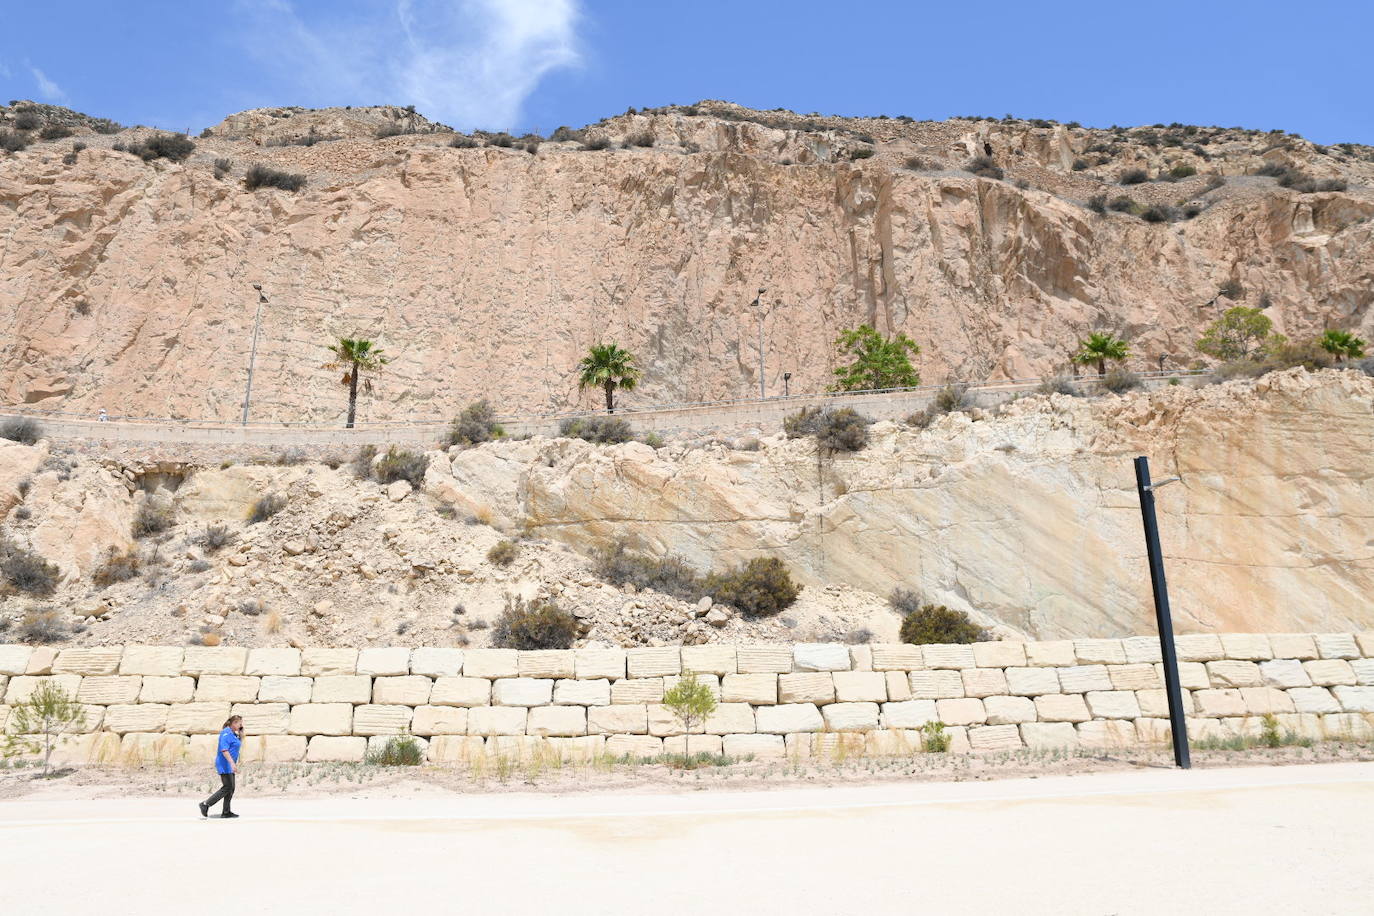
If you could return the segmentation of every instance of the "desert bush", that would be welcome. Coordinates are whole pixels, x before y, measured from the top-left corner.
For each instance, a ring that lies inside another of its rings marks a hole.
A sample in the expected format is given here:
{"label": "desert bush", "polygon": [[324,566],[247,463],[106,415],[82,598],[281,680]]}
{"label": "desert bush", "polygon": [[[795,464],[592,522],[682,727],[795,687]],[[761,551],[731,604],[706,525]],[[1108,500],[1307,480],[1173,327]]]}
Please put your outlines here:
{"label": "desert bush", "polygon": [[70,127],[60,124],[51,124],[44,127],[39,133],[40,139],[47,141],[62,139],[73,136],[74,132]]}
{"label": "desert bush", "polygon": [[1142,169],[1130,169],[1125,171],[1119,176],[1118,183],[1122,185],[1133,185],[1147,182],[1149,179],[1148,174]]}
{"label": "desert bush", "polygon": [[784,431],[788,438],[814,437],[822,450],[829,452],[857,452],[867,446],[869,420],[851,408],[827,409],[816,407],[806,407],[784,418]]}
{"label": "desert bush", "polygon": [[848,155],[851,160],[860,160],[870,158],[875,155],[875,150],[870,147],[858,147],[850,150]]}
{"label": "desert bush", "polygon": [[260,598],[247,598],[238,602],[237,609],[240,613],[246,616],[259,616],[267,610],[266,605]]}
{"label": "desert bush", "polygon": [[129,144],[124,147],[126,151],[146,161],[162,158],[175,162],[181,162],[188,158],[195,150],[195,143],[184,135],[170,134],[154,134],[143,141]]}
{"label": "desert bush", "polygon": [[357,479],[369,479],[372,475],[372,466],[377,453],[377,446],[368,444],[361,446],[350,463],[350,468]]}
{"label": "desert bush", "polygon": [[135,538],[143,538],[164,532],[174,525],[174,514],[171,506],[160,500],[145,500],[135,515],[132,526],[132,533]]}
{"label": "desert bush", "polygon": [[638,589],[650,589],[687,601],[695,601],[705,593],[704,582],[694,569],[678,557],[671,556],[657,558],[631,553],[623,541],[618,541],[596,553],[594,567],[595,574],[603,580],[617,586],[632,585]]}
{"label": "desert bush", "polygon": [[1120,394],[1141,387],[1143,383],[1139,375],[1123,367],[1117,366],[1108,371],[1101,381],[1103,387],[1111,392]]}
{"label": "desert bush", "polygon": [[13,418],[0,423],[0,438],[8,439],[27,445],[33,445],[40,439],[43,433],[42,426],[36,420],[29,418]]}
{"label": "desert bush", "polygon": [[1374,377],[1374,356],[1360,361],[1357,365],[1359,369],[1369,376]]}
{"label": "desert bush", "polygon": [[24,131],[31,131],[36,129],[40,126],[41,120],[37,113],[31,110],[26,110],[17,112],[13,123],[16,129]]}
{"label": "desert bush", "polygon": [[509,567],[519,555],[519,546],[511,540],[501,540],[487,552],[487,561],[498,567]]}
{"label": "desert bush", "polygon": [[212,554],[234,542],[236,535],[225,524],[215,523],[207,526],[201,534],[195,538],[194,543],[208,553]]}
{"label": "desert bush", "polygon": [[966,166],[966,170],[970,172],[976,176],[1001,180],[1004,176],[1004,172],[990,156],[976,156]]}
{"label": "desert bush", "polygon": [[1194,166],[1184,163],[1173,165],[1169,172],[1170,176],[1176,179],[1181,179],[1193,176],[1197,174],[1197,170]]}
{"label": "desert bush", "polygon": [[378,127],[374,133],[374,139],[385,139],[390,137],[411,134],[415,131],[402,126],[398,123],[393,123]]}
{"label": "desert bush", "polygon": [[905,616],[918,611],[924,603],[918,593],[913,590],[899,586],[890,591],[888,599],[889,604],[893,611]]}
{"label": "desert bush", "polygon": [[904,164],[907,169],[914,171],[920,171],[930,169],[931,165],[923,158],[915,156],[911,156],[904,159]]}
{"label": "desert bush", "polygon": [[423,762],[424,753],[418,741],[412,736],[404,735],[389,738],[379,749],[367,751],[364,760],[364,764],[376,766],[420,766]]}
{"label": "desert bush", "polygon": [[1226,178],[1220,175],[1214,174],[1208,177],[1205,187],[1205,191],[1211,191],[1219,188],[1225,186],[1226,182]]}
{"label": "desert bush", "polygon": [[1114,198],[1107,204],[1108,209],[1117,212],[1135,213],[1140,211],[1140,207],[1132,198],[1122,195]]}
{"label": "desert bush", "polygon": [[1105,194],[1098,194],[1089,198],[1087,205],[1091,211],[1100,215],[1107,213],[1107,198]]}
{"label": "desert bush", "polygon": [[927,722],[921,727],[922,737],[922,748],[925,753],[944,753],[948,751],[950,746],[950,737],[945,731],[946,726],[942,721],[937,720]]}
{"label": "desert bush", "polygon": [[469,136],[460,134],[452,138],[448,145],[451,148],[468,149],[476,148],[480,146],[477,140]]}
{"label": "desert bush", "polygon": [[19,152],[28,147],[33,141],[29,135],[17,131],[5,130],[0,130],[0,151],[7,153]]}
{"label": "desert bush", "polygon": [[278,466],[293,466],[301,464],[307,460],[307,456],[303,448],[296,447],[289,447],[276,455],[275,462]]}
{"label": "desert bush", "polygon": [[1040,394],[1060,394],[1077,397],[1081,394],[1070,376],[1061,374],[1043,379],[1035,391]]}
{"label": "desert bush", "polygon": [[655,139],[653,135],[647,132],[641,132],[629,136],[626,141],[627,145],[637,147],[653,147],[655,143]]}
{"label": "desert bush", "polygon": [[9,542],[0,542],[0,574],[9,588],[35,595],[46,595],[52,593],[60,579],[60,569],[31,551]]}
{"label": "desert bush", "polygon": [[598,137],[585,142],[582,147],[584,151],[599,151],[608,149],[611,145],[609,139],[604,137]]}
{"label": "desert bush", "polygon": [[203,559],[196,559],[189,562],[187,568],[188,572],[193,573],[199,573],[207,571],[212,568],[212,564]]}
{"label": "desert bush", "polygon": [[290,192],[297,192],[307,183],[304,175],[284,172],[254,163],[247,171],[244,181],[245,187],[249,190],[255,190],[266,187],[275,188]]}
{"label": "desert bush", "polygon": [[27,612],[21,620],[18,630],[18,635],[22,642],[40,645],[63,641],[71,637],[71,632],[66,618],[59,610],[50,608],[37,608]]}
{"label": "desert bush", "polygon": [[571,141],[578,142],[582,141],[584,134],[582,130],[573,129],[566,125],[561,125],[554,130],[550,136],[550,139],[555,142],[567,142]]}
{"label": "desert bush", "polygon": [[705,585],[706,591],[715,601],[732,606],[744,614],[752,616],[772,616],[792,605],[801,591],[792,579],[785,565],[775,557],[750,559],[747,563],[722,573],[708,576]]}
{"label": "desert bush", "polygon": [[515,144],[515,138],[509,134],[504,132],[501,132],[488,136],[486,140],[486,145],[502,148],[512,148]]}
{"label": "desert bush", "polygon": [[111,546],[107,560],[92,573],[92,581],[97,586],[103,588],[115,583],[130,580],[140,575],[142,563],[139,553],[136,548],[131,547],[122,552]]}
{"label": "desert bush", "polygon": [[1089,167],[1089,163],[1085,159],[1079,158],[1074,160],[1071,167],[1073,171],[1081,171],[1085,170]]}
{"label": "desert bush", "polygon": [[255,524],[263,522],[276,515],[286,507],[287,500],[284,494],[276,493],[269,493],[258,499],[251,508],[247,520],[249,524]]}
{"label": "desert bush", "polygon": [[661,435],[654,431],[650,431],[640,435],[640,441],[654,449],[658,449],[664,447],[665,441]]}
{"label": "desert bush", "polygon": [[391,446],[383,457],[372,466],[375,479],[382,484],[388,484],[401,480],[405,480],[418,489],[422,485],[428,465],[428,458],[423,454],[419,454]]}
{"label": "desert bush", "polygon": [[1176,218],[1176,214],[1173,208],[1164,204],[1151,204],[1139,215],[1145,222],[1160,223],[1169,222]]}
{"label": "desert bush", "polygon": [[491,644],[501,647],[528,650],[570,648],[577,635],[577,622],[573,615],[561,609],[549,599],[537,599],[528,603],[518,596],[507,594],[504,608],[493,627]]}
{"label": "desert bush", "polygon": [[986,638],[985,630],[972,622],[966,613],[948,608],[942,605],[926,604],[904,617],[900,630],[901,642],[917,645],[938,644],[964,644],[976,642]]}
{"label": "desert bush", "polygon": [[630,441],[633,437],[633,432],[629,423],[623,419],[607,416],[593,416],[589,417],[571,418],[561,421],[558,435],[569,438],[578,438],[599,444],[615,444]]}
{"label": "desert bush", "polygon": [[931,406],[942,413],[947,413],[966,410],[973,405],[967,394],[967,386],[961,383],[951,383],[946,385],[938,391],[933,400]]}
{"label": "desert bush", "polygon": [[217,158],[213,162],[215,178],[221,178],[232,171],[234,164],[233,160],[228,158]]}
{"label": "desert bush", "polygon": [[485,398],[465,407],[451,425],[448,440],[450,445],[470,446],[493,440],[504,436],[504,430],[495,420],[494,410]]}

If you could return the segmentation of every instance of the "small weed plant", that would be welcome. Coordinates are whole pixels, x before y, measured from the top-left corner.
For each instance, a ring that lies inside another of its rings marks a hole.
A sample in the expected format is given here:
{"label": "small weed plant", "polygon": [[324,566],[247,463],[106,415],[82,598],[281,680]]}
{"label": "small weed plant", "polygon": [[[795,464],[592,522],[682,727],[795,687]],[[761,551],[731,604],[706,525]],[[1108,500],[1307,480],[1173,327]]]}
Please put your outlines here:
{"label": "small weed plant", "polygon": [[390,767],[417,767],[423,763],[424,752],[418,741],[412,736],[404,735],[389,738],[381,747],[367,752],[364,762],[368,765]]}
{"label": "small weed plant", "polygon": [[921,729],[922,736],[921,738],[923,751],[927,753],[947,753],[950,746],[950,736],[945,732],[946,726],[942,721],[936,720],[925,723]]}

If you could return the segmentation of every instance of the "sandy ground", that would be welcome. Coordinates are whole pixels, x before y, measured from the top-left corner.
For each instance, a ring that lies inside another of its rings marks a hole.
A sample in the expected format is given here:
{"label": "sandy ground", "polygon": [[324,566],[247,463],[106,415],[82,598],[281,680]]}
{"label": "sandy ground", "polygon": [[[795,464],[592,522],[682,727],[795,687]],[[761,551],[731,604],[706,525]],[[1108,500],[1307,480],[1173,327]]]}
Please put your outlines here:
{"label": "sandy ground", "polygon": [[377,913],[398,906],[410,912],[544,913],[716,912],[875,913],[1368,913],[1374,855],[1374,762],[1343,762],[1297,766],[1205,767],[1186,772],[1151,766],[1090,773],[958,782],[918,781],[728,792],[489,793],[475,796],[244,798],[239,821],[200,820],[185,798],[62,799],[42,793],[5,801],[0,826],[6,909],[14,913],[199,912]]}

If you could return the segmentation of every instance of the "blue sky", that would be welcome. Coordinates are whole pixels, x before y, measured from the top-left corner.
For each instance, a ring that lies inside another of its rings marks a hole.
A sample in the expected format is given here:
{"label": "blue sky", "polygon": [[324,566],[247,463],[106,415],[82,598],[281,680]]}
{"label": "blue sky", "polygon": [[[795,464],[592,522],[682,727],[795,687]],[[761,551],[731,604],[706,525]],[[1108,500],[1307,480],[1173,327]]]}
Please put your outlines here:
{"label": "blue sky", "polygon": [[197,131],[235,110],[271,105],[415,104],[423,113],[457,127],[549,131],[561,124],[576,126],[635,107],[722,98],[759,108],[937,118],[963,114],[1049,118],[1101,126],[1175,121],[1295,131],[1317,142],[1374,142],[1368,42],[1374,31],[1374,4],[1362,1],[1289,3],[1219,0],[1164,5],[1073,2],[924,3],[919,0],[836,2],[753,0],[228,0],[47,0],[0,0],[0,101],[34,97],[121,121]]}

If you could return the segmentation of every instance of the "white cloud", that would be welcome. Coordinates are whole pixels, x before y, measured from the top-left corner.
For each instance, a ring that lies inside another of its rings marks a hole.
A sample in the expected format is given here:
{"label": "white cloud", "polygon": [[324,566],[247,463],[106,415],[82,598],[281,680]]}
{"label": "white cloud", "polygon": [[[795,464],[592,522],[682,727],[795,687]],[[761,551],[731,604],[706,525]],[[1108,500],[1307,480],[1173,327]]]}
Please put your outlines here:
{"label": "white cloud", "polygon": [[30,65],[30,70],[38,87],[40,97],[46,101],[65,104],[71,101],[66,93],[54,82],[45,75],[42,70]]}
{"label": "white cloud", "polygon": [[385,14],[351,20],[343,15],[331,15],[328,21],[306,22],[288,0],[240,0],[239,6],[250,16],[245,43],[261,60],[275,68],[284,92],[296,92],[308,98],[280,98],[279,104],[414,104],[423,114],[461,128],[505,128],[515,125],[525,100],[549,71],[578,63],[576,28],[579,17],[578,0],[396,0]]}

